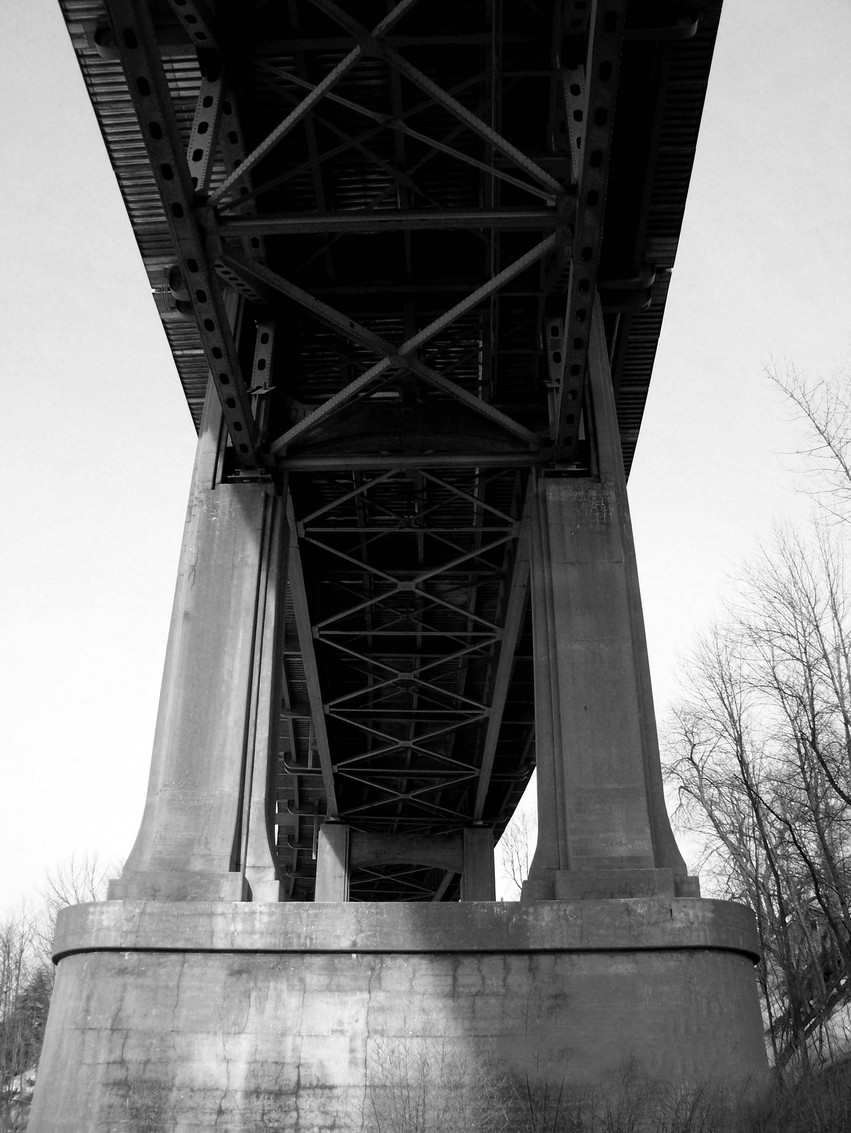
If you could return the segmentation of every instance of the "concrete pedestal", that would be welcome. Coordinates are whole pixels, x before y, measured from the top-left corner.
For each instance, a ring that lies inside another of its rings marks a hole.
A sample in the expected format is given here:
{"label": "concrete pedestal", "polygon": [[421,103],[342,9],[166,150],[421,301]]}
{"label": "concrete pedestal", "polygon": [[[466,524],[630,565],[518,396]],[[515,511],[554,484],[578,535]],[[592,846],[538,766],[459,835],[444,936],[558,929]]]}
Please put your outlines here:
{"label": "concrete pedestal", "polygon": [[688,1082],[734,1082],[763,1075],[766,1064],[753,970],[757,948],[751,914],[740,906],[710,900],[639,898],[528,904],[280,904],[118,901],[73,907],[60,913],[56,944],[58,975],[29,1133],[100,1131],[142,1133],[293,1131],[299,1133],[369,1129],[376,1096],[420,1088],[441,1089],[441,1075],[461,1068],[468,1081],[484,1068],[506,1083],[512,1075],[557,1088],[564,1084],[600,1082],[626,1063],[648,1078]]}

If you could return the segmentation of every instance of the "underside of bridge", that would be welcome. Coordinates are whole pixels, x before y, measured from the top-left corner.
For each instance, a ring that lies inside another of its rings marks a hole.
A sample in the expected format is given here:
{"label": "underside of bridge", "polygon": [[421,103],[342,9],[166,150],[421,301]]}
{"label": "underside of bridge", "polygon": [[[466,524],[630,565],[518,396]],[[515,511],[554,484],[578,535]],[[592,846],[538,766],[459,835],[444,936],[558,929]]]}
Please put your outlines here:
{"label": "underside of bridge", "polygon": [[[641,1053],[647,1073],[695,1079],[757,1073],[762,1065],[750,922],[738,907],[703,900],[674,843],[665,810],[625,485],[643,412],[679,236],[721,0],[218,0],[60,0],[199,436],[146,809],[134,850],[106,903],[68,911],[58,933],[59,978],[33,1129],[368,1129],[367,1101],[389,1089],[377,1039],[444,1044],[526,1075],[534,1062],[546,1080],[593,1080]],[[537,765],[540,839],[521,905],[493,905],[493,848]]]}

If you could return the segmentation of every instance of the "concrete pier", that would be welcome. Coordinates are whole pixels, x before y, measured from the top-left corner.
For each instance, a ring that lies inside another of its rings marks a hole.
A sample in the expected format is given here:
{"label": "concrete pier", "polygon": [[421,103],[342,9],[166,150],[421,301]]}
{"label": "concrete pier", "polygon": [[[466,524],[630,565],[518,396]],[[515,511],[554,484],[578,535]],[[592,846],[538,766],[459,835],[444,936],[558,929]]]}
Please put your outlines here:
{"label": "concrete pier", "polygon": [[[56,944],[60,967],[41,1073],[51,1086],[37,1095],[30,1128],[40,1133],[125,1130],[129,1133],[196,1133],[213,1128],[231,1133],[283,1130],[306,1133],[368,1128],[372,1102],[383,1090],[420,1089],[423,1064],[453,1066],[552,1087],[601,1082],[625,1064],[651,1079],[685,1084],[742,1083],[761,1074],[765,1067],[753,970],[757,947],[751,916],[738,905],[708,900],[638,898],[575,902],[420,904],[280,904],[114,901],[68,909],[60,915]],[[428,1085],[440,1091],[440,1073]]]}
{"label": "concrete pier", "polygon": [[[281,595],[288,546],[280,501],[270,486],[216,484],[219,429],[215,401],[209,400],[188,514],[148,800],[136,848],[106,902],[62,911],[55,946],[58,971],[30,1133],[75,1133],[91,1130],[161,1133],[368,1130],[371,1099],[408,1088],[412,1067],[432,1066],[427,1088],[439,1095],[449,1087],[434,1070],[436,1048],[445,1064],[506,1083],[533,1082],[547,1090],[607,1081],[623,1066],[654,1082],[732,1085],[759,1078],[766,1066],[753,968],[758,951],[751,912],[734,904],[700,899],[673,839],[664,806],[637,577],[600,314],[593,319],[589,366],[598,467],[586,478],[536,473],[528,493],[540,834],[521,904],[493,901],[493,833],[464,818],[445,836],[371,832],[331,814],[316,824],[314,902],[280,902],[280,870],[272,859],[267,790],[269,752],[275,738]],[[401,860],[460,877],[460,902],[349,902],[351,871]]]}

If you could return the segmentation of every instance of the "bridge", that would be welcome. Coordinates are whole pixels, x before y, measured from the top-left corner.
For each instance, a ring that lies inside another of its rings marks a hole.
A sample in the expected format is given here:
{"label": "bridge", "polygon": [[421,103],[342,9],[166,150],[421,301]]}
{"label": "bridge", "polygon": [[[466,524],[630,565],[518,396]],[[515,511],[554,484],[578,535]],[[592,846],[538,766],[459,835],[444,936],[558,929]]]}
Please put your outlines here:
{"label": "bridge", "polygon": [[[132,1110],[133,1129],[211,1128],[210,1097],[219,1090],[216,1128],[326,1128],[367,1079],[326,1065],[342,1031],[368,1067],[371,1033],[358,1014],[325,1004],[297,1026],[253,1018],[253,997],[304,991],[304,973],[280,984],[280,958],[317,967],[383,1016],[384,1035],[408,1027],[344,965],[369,957],[369,985],[412,966],[431,977],[446,964],[522,955],[527,974],[500,989],[497,1027],[475,1029],[476,996],[462,991],[409,1006],[421,1039],[429,1011],[464,1045],[516,1046],[522,1002],[550,1021],[559,995],[535,967],[556,952],[567,966],[549,975],[577,997],[591,956],[623,954],[649,971],[628,984],[667,1006],[623,1023],[625,987],[610,979],[570,1016],[588,1031],[583,1076],[627,1060],[650,1033],[648,1070],[733,1077],[761,1068],[752,927],[739,907],[701,900],[674,842],[665,810],[625,485],[646,399],[685,203],[720,9],[719,0],[516,0],[300,0],[247,4],[193,0],[60,0],[199,437],[145,815],[132,855],[104,904],[68,910],[58,930],[59,983],[33,1122],[36,1130],[96,1128]],[[278,1077],[311,1071],[327,1110],[263,1125],[257,1097],[283,1115],[298,1086],[230,1086],[221,1078],[232,1059],[204,1049],[192,1078],[195,1101],[179,1113],[174,1075],[114,1046],[151,1033],[144,1006],[172,992],[189,955],[198,981],[227,990],[234,955],[252,966],[241,1029],[191,1010],[156,1034],[184,1062],[179,1036],[261,1033],[240,1073],[265,1063],[259,1049],[284,1033],[303,1053],[276,1059]],[[493,848],[537,765],[540,839],[521,905],[501,908],[494,901]],[[57,1036],[92,1018],[94,986],[78,965],[95,964],[104,1019],[120,986],[127,1018],[104,1026],[99,1057],[70,1066],[59,1057]],[[547,1041],[546,1064],[568,1065],[562,1018]],[[594,1047],[592,1017],[604,1012],[604,1048]],[[713,1017],[682,1022],[709,995]],[[736,1037],[719,1056],[718,1026]]]}

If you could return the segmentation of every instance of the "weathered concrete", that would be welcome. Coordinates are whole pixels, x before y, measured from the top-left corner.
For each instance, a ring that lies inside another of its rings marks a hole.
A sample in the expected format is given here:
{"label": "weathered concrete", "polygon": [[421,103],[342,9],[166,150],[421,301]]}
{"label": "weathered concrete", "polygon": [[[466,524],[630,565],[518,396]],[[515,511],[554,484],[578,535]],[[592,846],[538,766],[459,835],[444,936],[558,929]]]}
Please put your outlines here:
{"label": "weathered concrete", "polygon": [[326,822],[319,827],[317,848],[315,902],[344,902],[348,900],[349,888],[349,843],[350,831],[348,825]]}
{"label": "weathered concrete", "polygon": [[30,1133],[124,1130],[128,1133],[289,1130],[299,1133],[358,1129],[373,1090],[399,1085],[400,1068],[430,1058],[438,1047],[452,1064],[496,1065],[504,1077],[516,1072],[553,1083],[597,1081],[630,1060],[643,1074],[666,1079],[736,1081],[765,1071],[753,967],[756,944],[750,916],[739,906],[708,900],[613,900],[566,903],[410,905],[191,903],[177,908],[168,902],[110,902],[73,908],[62,913],[57,935],[58,978],[41,1071],[47,1087],[36,1098]]}
{"label": "weathered concrete", "polygon": [[279,716],[276,690],[280,663],[279,610],[287,543],[282,501],[271,485],[231,485],[218,482],[221,447],[221,409],[211,386],[204,413],[188,507],[165,666],[146,805],[139,833],[120,880],[110,883],[111,898],[240,900],[262,887],[266,899],[277,896],[275,865],[268,837],[267,806],[268,753],[274,745]]}
{"label": "weathered concrete", "polygon": [[760,953],[751,911],[736,903],[704,899],[635,899],[518,904],[513,902],[436,903],[304,903],[194,902],[183,905],[154,901],[112,901],[72,906],[59,912],[53,953],[57,961],[73,953],[107,950],[273,952],[492,952],[684,949],[719,949],[738,952],[755,960]]}
{"label": "weathered concrete", "polygon": [[671,831],[664,800],[641,604],[617,420],[599,303],[591,325],[588,369],[596,447],[597,474],[585,476],[539,475],[535,483],[532,516],[531,586],[535,677],[535,717],[538,796],[538,843],[523,899],[698,895],[697,880],[690,878]]}

